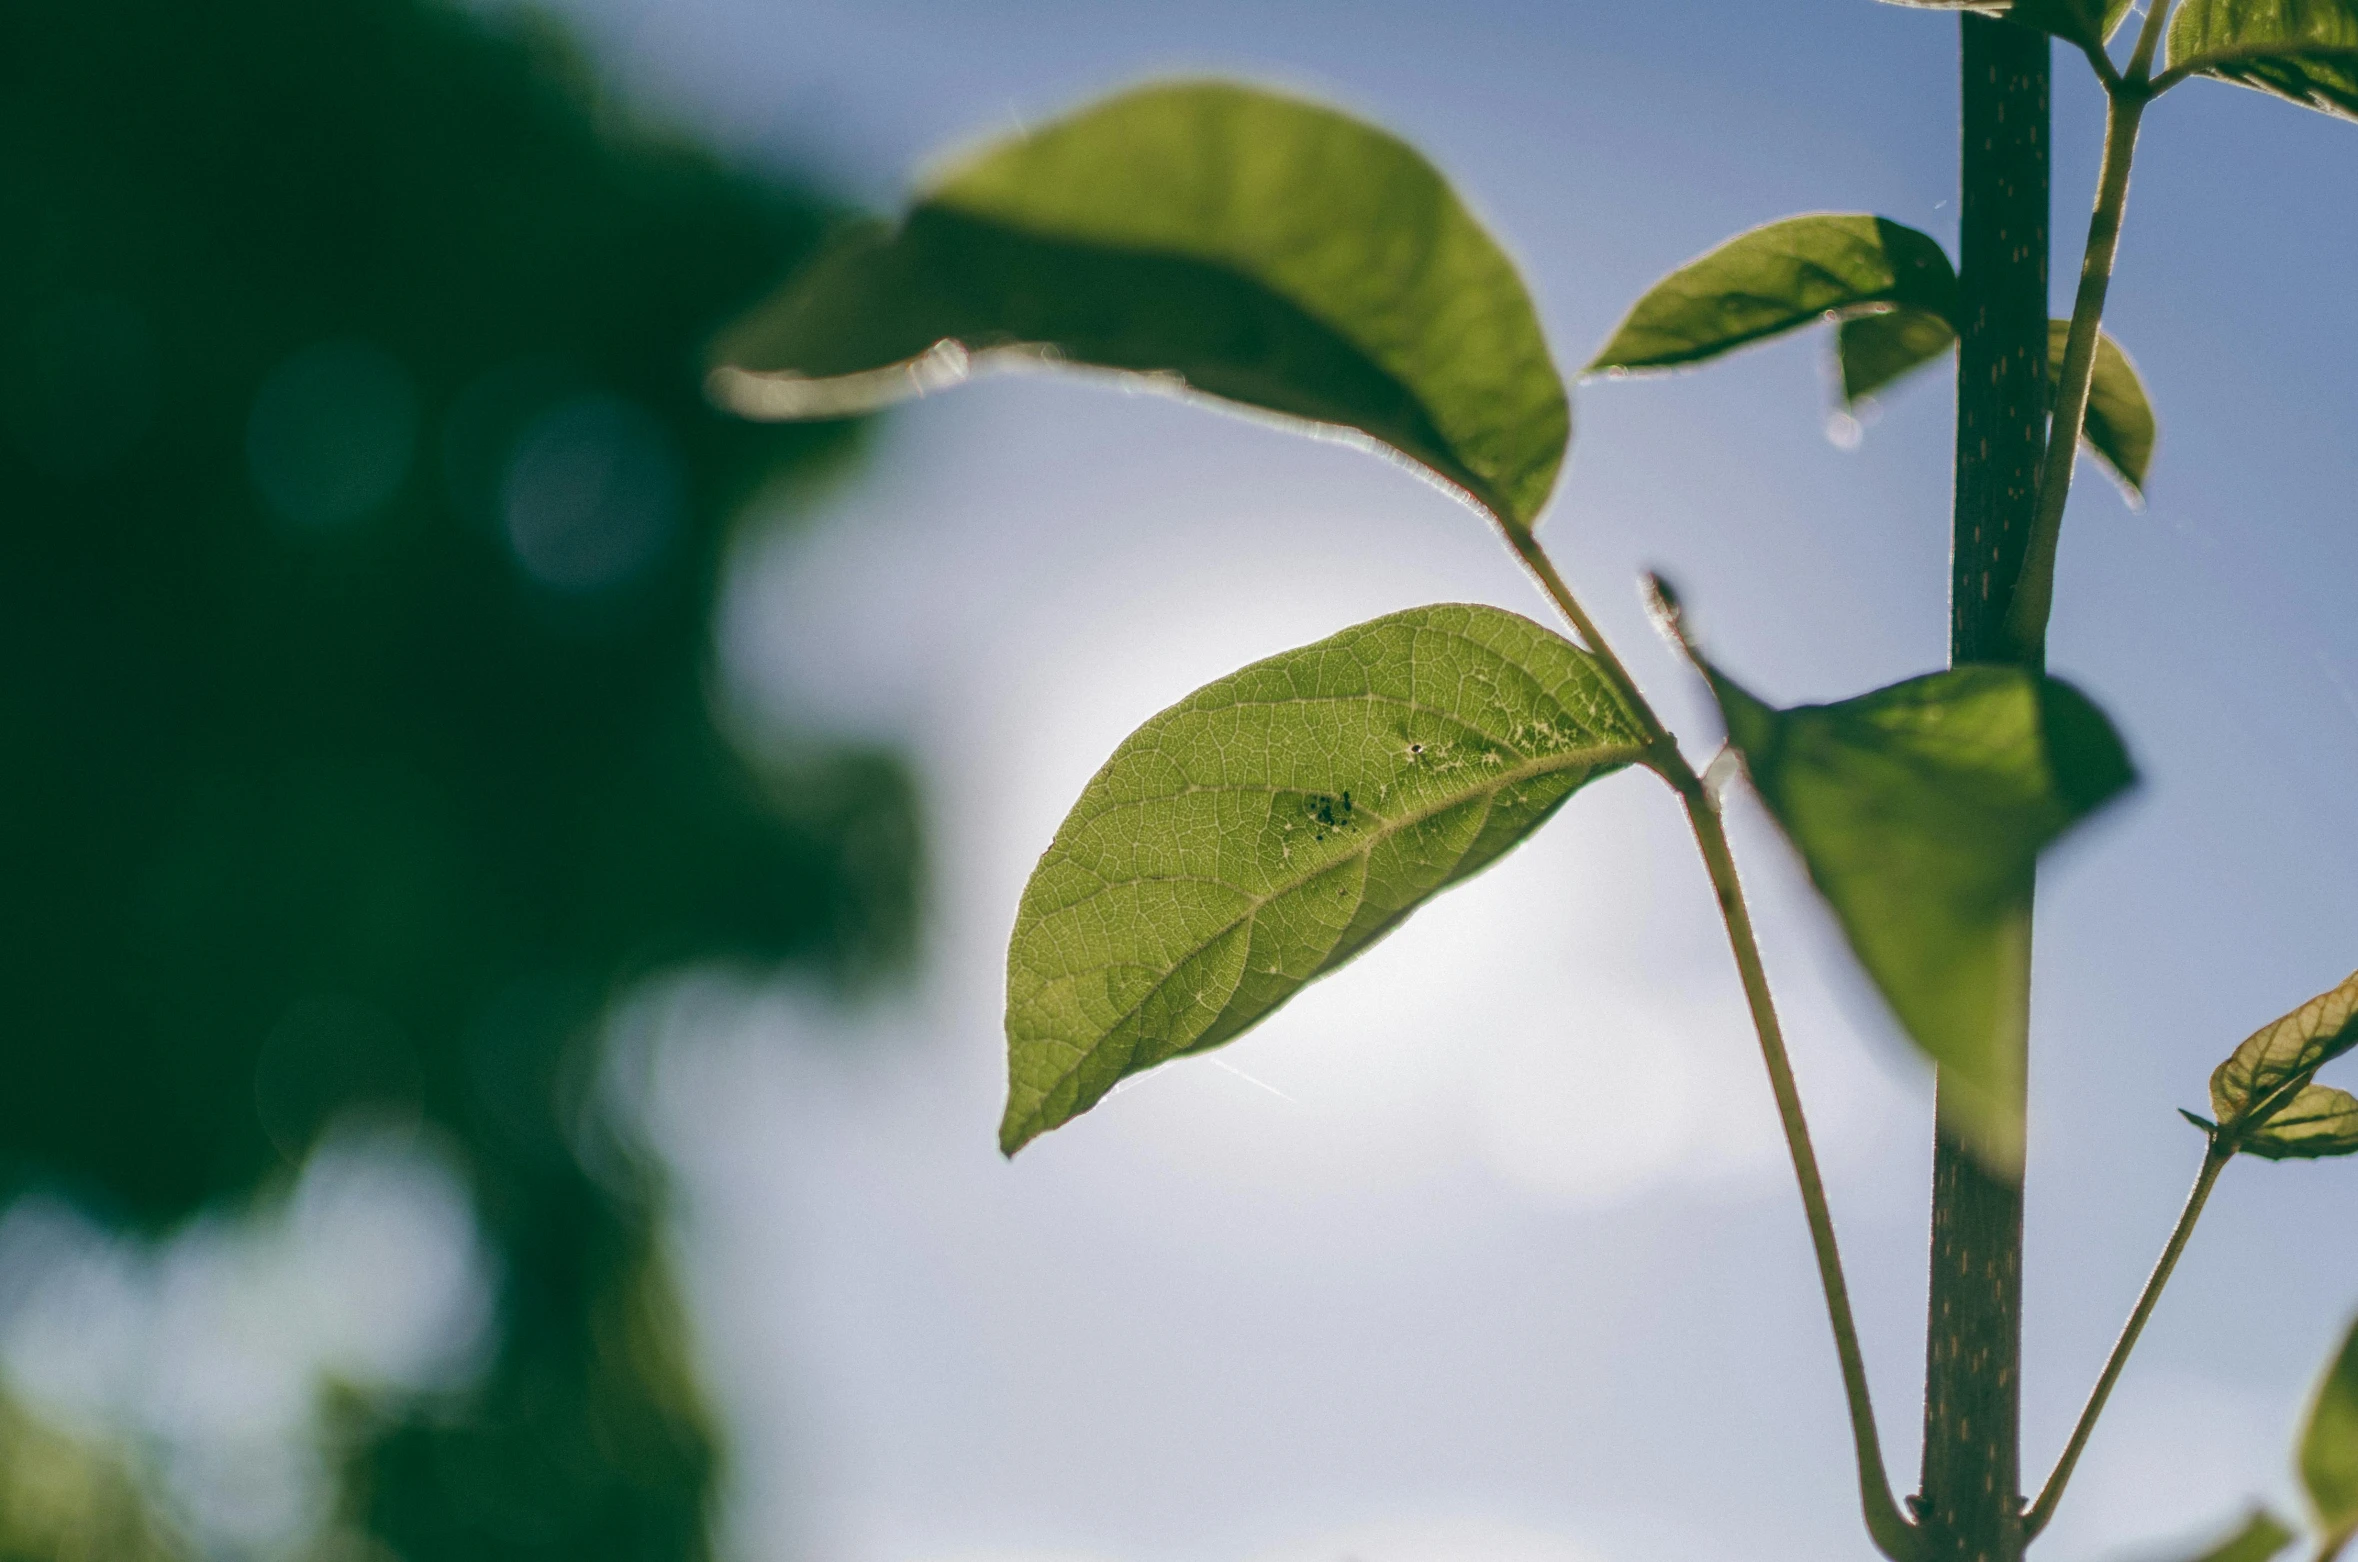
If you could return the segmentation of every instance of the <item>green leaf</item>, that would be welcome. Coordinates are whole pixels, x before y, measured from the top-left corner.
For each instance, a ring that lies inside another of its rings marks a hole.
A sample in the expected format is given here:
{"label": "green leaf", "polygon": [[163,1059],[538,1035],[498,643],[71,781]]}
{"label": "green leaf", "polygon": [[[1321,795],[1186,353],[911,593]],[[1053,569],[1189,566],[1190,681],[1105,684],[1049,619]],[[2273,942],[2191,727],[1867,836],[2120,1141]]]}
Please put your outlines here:
{"label": "green leaf", "polygon": [[2238,1148],[2271,1160],[2327,1158],[2358,1153],[2358,1098],[2340,1089],[2312,1084],[2301,1089],[2263,1124],[2244,1138]]}
{"label": "green leaf", "polygon": [[2295,1534],[2265,1510],[2255,1510],[2235,1533],[2199,1555],[2193,1562],[2269,1562],[2296,1540]]}
{"label": "green leaf", "polygon": [[[2156,422],[2143,385],[2132,362],[2109,333],[2100,333],[2082,439],[2101,459],[2133,503],[2141,499],[2156,436]],[[2059,381],[2069,332],[2069,321],[2050,320],[2050,385]]]}
{"label": "green leaf", "polygon": [[2131,0],[1888,0],[1892,3],[1922,8],[1972,12],[1999,17],[2042,30],[2081,47],[2102,48],[2129,12]]}
{"label": "green leaf", "polygon": [[[1956,334],[1949,320],[1925,310],[1888,309],[1844,317],[1839,326],[1836,349],[1845,405],[1853,405],[1946,353],[1956,344]],[[2156,422],[2143,385],[2132,362],[2109,334],[2101,332],[2083,438],[2133,502],[2140,500],[2155,441]],[[2059,381],[2069,333],[2069,321],[2050,320],[2049,384]]]}
{"label": "green leaf", "polygon": [[1672,367],[1701,361],[1815,321],[1830,312],[1876,305],[1898,305],[1953,318],[1956,306],[1956,273],[1936,241],[1916,230],[1867,214],[1814,214],[1780,220],[1742,234],[1664,277],[1639,300],[1585,372],[1592,374]]}
{"label": "green leaf", "polygon": [[1704,662],[1733,746],[1742,753],[1755,787],[1799,853],[1868,973],[1913,1041],[1943,1070],[1942,1102],[1950,1124],[1994,1170],[2018,1170],[2024,1078],[2023,1038],[2003,999],[2027,976],[2034,863],[2042,850],[2133,783],[2133,769],[2109,720],[2074,687],[2009,666],[1973,665],[1921,677],[1837,704],[1774,709]]}
{"label": "green leaf", "polygon": [[1837,328],[1836,349],[1845,405],[1852,406],[1954,348],[1958,335],[1946,317],[1926,310],[1894,308],[1844,317]]}
{"label": "green leaf", "polygon": [[1512,525],[1528,528],[1550,493],[1569,439],[1570,405],[1515,267],[1428,162],[1405,142],[1338,112],[1284,95],[1221,83],[1177,83],[1132,90],[965,159],[928,187],[899,227],[863,223],[718,341],[711,390],[721,403],[753,417],[838,417],[958,381],[981,361],[1061,362],[1130,372],[1255,409],[1351,430],[1404,455]]}
{"label": "green leaf", "polygon": [[1088,1109],[1124,1077],[1230,1040],[1391,929],[1431,895],[1481,869],[1526,836],[1583,783],[1640,758],[1643,738],[1589,654],[1524,617],[1482,606],[1437,605],[1388,616],[1245,668],[1204,688],[1146,723],[1112,755],[1065,820],[1025,888],[1010,949],[1007,1018],[1010,1094],[999,1141],[1006,1154]]}
{"label": "green leaf", "polygon": [[2354,1323],[2319,1388],[2302,1435],[2299,1454],[2300,1473],[2324,1541],[2318,1555],[2328,1557],[2358,1534],[2358,1321]]}
{"label": "green leaf", "polygon": [[2340,117],[2358,119],[2358,0],[2186,0],[2169,23],[2166,80],[2196,74],[2247,86]]}
{"label": "green leaf", "polygon": [[2358,972],[2251,1035],[2213,1072],[2210,1083],[2211,1102],[2222,1133],[2235,1143],[2292,1108],[2322,1066],[2358,1046]]}

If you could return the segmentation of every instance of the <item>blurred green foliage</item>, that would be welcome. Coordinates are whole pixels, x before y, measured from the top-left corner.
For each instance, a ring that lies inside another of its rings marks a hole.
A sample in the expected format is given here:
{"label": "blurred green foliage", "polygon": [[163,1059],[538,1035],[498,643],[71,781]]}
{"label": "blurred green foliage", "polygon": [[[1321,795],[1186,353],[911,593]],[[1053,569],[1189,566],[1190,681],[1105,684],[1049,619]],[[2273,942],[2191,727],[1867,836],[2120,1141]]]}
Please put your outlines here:
{"label": "blurred green foliage", "polygon": [[914,848],[907,783],[886,755],[814,751],[756,768],[725,741],[709,712],[710,619],[727,518],[781,470],[842,459],[843,428],[757,427],[711,413],[698,388],[703,341],[812,247],[825,215],[810,199],[613,123],[559,44],[410,0],[0,1],[0,770],[0,1190],[49,1185],[108,1218],[152,1228],[279,1176],[329,1118],[357,1106],[425,1115],[463,1144],[502,1271],[501,1346],[471,1401],[380,1424],[352,1454],[353,1517],[411,1558],[669,1558],[701,1555],[715,1449],[684,1372],[643,1169],[583,1169],[585,1041],[618,982],[693,957],[796,961],[838,980],[889,964],[908,939]]}
{"label": "blurred green foliage", "polygon": [[122,1460],[47,1428],[4,1397],[0,1397],[0,1562],[175,1562],[185,1553],[151,1511]]}

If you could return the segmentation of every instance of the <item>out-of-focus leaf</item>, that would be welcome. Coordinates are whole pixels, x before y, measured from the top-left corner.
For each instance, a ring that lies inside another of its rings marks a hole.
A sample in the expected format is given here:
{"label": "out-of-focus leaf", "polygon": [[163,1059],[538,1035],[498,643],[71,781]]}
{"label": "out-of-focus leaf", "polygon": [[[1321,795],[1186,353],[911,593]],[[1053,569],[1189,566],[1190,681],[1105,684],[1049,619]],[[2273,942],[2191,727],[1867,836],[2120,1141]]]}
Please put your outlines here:
{"label": "out-of-focus leaf", "polygon": [[1756,788],[1799,852],[1863,965],[1915,1043],[1943,1070],[1942,1100],[1953,1127],[1995,1171],[2019,1170],[2024,1039],[2003,998],[2026,978],[2034,865],[2041,851],[2133,783],[2133,769],[2109,720],[2076,688],[2014,667],[1975,664],[1921,677],[1838,704],[1778,710],[1763,703],[1706,662],[1704,669]]}
{"label": "out-of-focus leaf", "polygon": [[191,1553],[147,1499],[126,1463],[115,1450],[82,1442],[38,1420],[8,1398],[0,1397],[0,1556],[17,1562],[180,1562]]}
{"label": "out-of-focus leaf", "polygon": [[1999,17],[2042,30],[2079,46],[2100,48],[2112,36],[2130,9],[2131,0],[1888,0],[1892,3],[1922,8],[1972,12]]}
{"label": "out-of-focus leaf", "polygon": [[1425,158],[1396,137],[1326,107],[1228,83],[1178,83],[1133,90],[966,159],[929,187],[901,225],[862,224],[718,341],[712,391],[728,407],[754,417],[835,417],[960,379],[978,357],[1046,359],[1139,373],[1250,407],[1356,431],[1410,458],[1512,524],[1528,528],[1551,491],[1569,436],[1569,404],[1524,286],[1508,258]]}
{"label": "out-of-focus leaf", "polygon": [[2192,1562],[2269,1562],[2293,1542],[2296,1534],[2264,1510],[2255,1510],[2241,1527],[2226,1539],[2198,1555]]}
{"label": "out-of-focus leaf", "polygon": [[2199,74],[2249,87],[2340,117],[2358,119],[2358,0],[2185,0],[2170,22],[2165,80]]}
{"label": "out-of-focus leaf", "polygon": [[[2282,1115],[2301,1107],[2301,1129],[2277,1143],[2284,1147],[2308,1143],[2330,1145],[2338,1129],[2333,1098],[2350,1099],[2337,1090],[2307,1097],[2318,1069],[2358,1046],[2358,972],[2348,979],[2251,1034],[2213,1072],[2208,1089],[2219,1129],[2229,1142],[2265,1155],[2271,1152],[2247,1141],[2262,1127],[2273,1127]],[[2329,1148],[2308,1150],[2284,1148],[2274,1155],[2347,1153]]]}
{"label": "out-of-focus leaf", "polygon": [[1936,241],[1920,232],[1872,215],[1828,213],[1787,218],[1746,232],[1668,274],[1638,301],[1588,367],[1587,373],[1667,368],[1701,361],[1815,321],[1832,312],[1886,303],[1953,318],[1956,305],[1955,270]]}
{"label": "out-of-focus leaf", "polygon": [[1000,1145],[1008,1153],[1093,1106],[1123,1077],[1230,1040],[1391,929],[1427,898],[1484,867],[1529,834],[1583,783],[1639,758],[1643,739],[1589,654],[1528,619],[1484,606],[1436,605],[1378,619],[1219,679],[1151,720],[1124,742],[1086,789],[1035,869],[1021,901],[1009,956],[1007,1021],[1010,1090]]}
{"label": "out-of-focus leaf", "polygon": [[[2155,441],[2156,422],[2142,382],[2132,362],[2109,333],[2100,333],[2082,439],[2100,458],[2132,501],[2141,499]],[[2069,321],[2050,321],[2050,386],[2059,382],[2069,334]]]}
{"label": "out-of-focus leaf", "polygon": [[2354,1322],[2318,1389],[2303,1431],[2299,1451],[2300,1474],[2323,1538],[2319,1556],[2329,1556],[2358,1536],[2358,1322]]}
{"label": "out-of-focus leaf", "polygon": [[1946,317],[1920,309],[1896,308],[1844,317],[1837,329],[1836,350],[1845,404],[1853,405],[1951,350],[1956,345],[1957,334]]}
{"label": "out-of-focus leaf", "polygon": [[[1853,405],[1950,351],[1957,338],[1950,321],[1929,311],[1897,308],[1845,317],[1838,327],[1836,350],[1845,403]],[[2155,440],[2156,423],[2146,392],[2131,360],[2108,333],[2101,333],[2082,440],[2102,461],[2133,502],[2141,498]],[[2069,321],[2050,321],[2049,385],[2059,381],[2069,333]]]}
{"label": "out-of-focus leaf", "polygon": [[2239,1148],[2268,1159],[2317,1159],[2358,1153],[2358,1099],[2341,1089],[2311,1084],[2298,1092],[2281,1108],[2240,1142]]}

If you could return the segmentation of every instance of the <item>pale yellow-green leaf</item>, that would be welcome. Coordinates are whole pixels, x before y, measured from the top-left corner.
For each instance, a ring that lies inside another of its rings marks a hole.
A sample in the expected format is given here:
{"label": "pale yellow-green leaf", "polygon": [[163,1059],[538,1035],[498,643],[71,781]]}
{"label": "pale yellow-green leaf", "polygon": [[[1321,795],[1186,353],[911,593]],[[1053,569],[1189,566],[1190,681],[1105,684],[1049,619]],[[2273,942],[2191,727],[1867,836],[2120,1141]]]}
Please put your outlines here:
{"label": "pale yellow-green leaf", "polygon": [[1006,1153],[1088,1109],[1124,1077],[1230,1040],[1391,929],[1430,896],[1478,871],[1530,833],[1583,783],[1640,757],[1641,733],[1588,653],[1528,619],[1485,606],[1440,605],[1392,615],[1239,670],[1156,716],[1125,741],[1087,787],[1036,867],[1021,901],[1008,960],[1009,1097],[1000,1137]]}
{"label": "pale yellow-green leaf", "polygon": [[2351,977],[2253,1033],[2214,1071],[2210,1084],[2211,1103],[2221,1131],[2232,1142],[2273,1117],[2305,1089],[2322,1066],[2358,1046],[2358,972]]}
{"label": "pale yellow-green leaf", "polygon": [[2268,1159],[2318,1159],[2358,1153],[2358,1098],[2338,1088],[2312,1084],[2301,1089],[2261,1125],[2241,1138],[2238,1148]]}

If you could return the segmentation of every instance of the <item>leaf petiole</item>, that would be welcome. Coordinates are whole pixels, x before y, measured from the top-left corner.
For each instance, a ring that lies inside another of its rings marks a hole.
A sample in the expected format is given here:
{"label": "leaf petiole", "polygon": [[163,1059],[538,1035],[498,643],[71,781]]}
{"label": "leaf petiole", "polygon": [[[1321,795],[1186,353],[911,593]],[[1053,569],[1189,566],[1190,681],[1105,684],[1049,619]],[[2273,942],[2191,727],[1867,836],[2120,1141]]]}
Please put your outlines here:
{"label": "leaf petiole", "polygon": [[[2130,79],[2108,90],[2107,128],[2097,203],[2093,212],[2042,469],[2033,526],[2006,629],[2016,656],[2033,666],[2043,663],[2046,629],[2052,606],[2060,533],[2093,383],[2101,321],[2116,254],[2138,129],[2148,96],[2137,61],[2132,63]],[[2153,29],[2140,39],[2138,62],[2148,61]]]}
{"label": "leaf petiole", "polygon": [[1694,770],[1530,531],[1501,524],[1506,539],[1606,672],[1648,740],[1647,764],[1679,793],[1713,887],[1770,1080],[1780,1122],[1799,1186],[1840,1367],[1852,1433],[1864,1521],[1877,1550],[1892,1562],[1914,1562],[1922,1550],[1920,1534],[1899,1509],[1885,1466],[1867,1378],[1828,1202],[1795,1077],[1714,790]]}
{"label": "leaf petiole", "polygon": [[2023,1521],[2024,1543],[2037,1536],[2051,1520],[2114,1386],[2187,1245],[2222,1170],[2237,1152],[2224,1134],[2211,1133],[2203,1164],[2175,1227],[2111,1353],[2059,1460]]}

